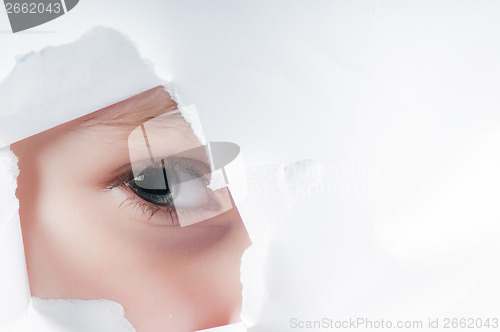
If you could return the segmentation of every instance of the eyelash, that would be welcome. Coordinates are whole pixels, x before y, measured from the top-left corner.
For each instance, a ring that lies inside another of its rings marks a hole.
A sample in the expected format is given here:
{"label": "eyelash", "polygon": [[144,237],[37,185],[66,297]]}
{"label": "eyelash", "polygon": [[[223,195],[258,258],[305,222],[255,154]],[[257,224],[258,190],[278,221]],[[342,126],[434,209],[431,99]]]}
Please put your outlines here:
{"label": "eyelash", "polygon": [[170,207],[162,207],[149,202],[141,198],[136,194],[124,183],[120,188],[124,190],[129,191],[133,196],[125,199],[119,206],[121,208],[125,208],[131,205],[135,210],[139,210],[145,215],[149,215],[148,222],[159,212],[164,214],[168,216],[172,222],[173,226],[180,226],[177,215],[177,209]]}

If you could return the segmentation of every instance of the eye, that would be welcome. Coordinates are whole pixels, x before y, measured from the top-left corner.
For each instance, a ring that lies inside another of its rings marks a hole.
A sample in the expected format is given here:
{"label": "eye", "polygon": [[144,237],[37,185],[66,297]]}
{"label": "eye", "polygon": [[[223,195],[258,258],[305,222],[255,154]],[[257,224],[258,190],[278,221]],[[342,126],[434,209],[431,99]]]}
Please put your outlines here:
{"label": "eye", "polygon": [[213,216],[214,212],[220,209],[218,195],[208,187],[210,181],[208,171],[210,167],[202,162],[185,158],[168,158],[157,161],[147,160],[129,165],[121,171],[119,176],[114,179],[107,189],[119,188],[129,193],[128,198],[119,205],[124,208],[135,207],[144,220],[153,224],[170,225],[186,225],[198,222]]}
{"label": "eye", "polygon": [[163,159],[161,161],[161,167],[148,167],[139,173],[139,175],[125,183],[135,194],[146,201],[159,206],[166,206],[174,208],[173,201],[173,195],[171,185],[170,183],[174,183],[179,182],[175,173],[169,170],[167,176],[167,170]]}

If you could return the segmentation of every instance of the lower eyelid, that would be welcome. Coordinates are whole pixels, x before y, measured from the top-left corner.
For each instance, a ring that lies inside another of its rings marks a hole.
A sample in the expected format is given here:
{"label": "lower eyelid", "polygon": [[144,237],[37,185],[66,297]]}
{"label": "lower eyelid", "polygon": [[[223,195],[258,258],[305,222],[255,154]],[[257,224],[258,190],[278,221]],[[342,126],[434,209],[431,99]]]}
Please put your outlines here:
{"label": "lower eyelid", "polygon": [[[205,196],[204,203],[199,207],[176,207],[178,208],[157,205],[147,201],[138,196],[127,184],[123,183],[114,189],[122,192],[125,196],[119,204],[121,208],[126,208],[133,213],[137,213],[136,218],[143,222],[156,225],[169,226],[180,226],[179,217],[189,224],[193,220],[200,219],[200,216],[206,216],[203,220],[207,219],[218,214],[213,214],[214,211],[219,211],[222,207],[217,197],[217,192],[205,187]],[[207,210],[209,214],[204,214]]]}
{"label": "lower eyelid", "polygon": [[[122,193],[126,196],[121,195],[121,201],[118,206],[119,208],[128,210],[132,213],[136,213],[139,215],[135,215],[140,222],[153,223],[157,225],[174,226],[179,224],[175,209],[171,207],[164,207],[153,204],[144,200],[135,194],[129,187],[123,184],[113,189],[123,192]],[[154,222],[151,221],[154,217]]]}

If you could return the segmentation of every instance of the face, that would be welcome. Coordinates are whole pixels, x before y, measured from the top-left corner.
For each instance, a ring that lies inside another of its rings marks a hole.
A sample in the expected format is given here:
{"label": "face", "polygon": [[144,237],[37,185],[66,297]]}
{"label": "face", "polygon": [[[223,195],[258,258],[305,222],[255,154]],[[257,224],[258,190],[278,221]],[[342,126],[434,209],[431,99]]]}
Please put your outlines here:
{"label": "face", "polygon": [[[126,316],[138,331],[190,331],[228,324],[238,320],[241,305],[240,262],[242,253],[249,244],[247,233],[227,188],[210,189],[211,179],[206,154],[200,153],[202,145],[190,126],[176,109],[176,105],[161,86],[107,108],[15,143],[10,147],[19,158],[18,197],[20,201],[20,215],[32,296],[47,298],[110,299],[124,305]],[[199,151],[190,154],[184,151]]]}

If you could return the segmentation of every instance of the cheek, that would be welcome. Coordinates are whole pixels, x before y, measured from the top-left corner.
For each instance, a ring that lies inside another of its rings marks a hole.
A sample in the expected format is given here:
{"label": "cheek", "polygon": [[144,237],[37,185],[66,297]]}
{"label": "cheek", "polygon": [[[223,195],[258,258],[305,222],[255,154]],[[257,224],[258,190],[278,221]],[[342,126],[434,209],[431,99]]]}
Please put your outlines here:
{"label": "cheek", "polygon": [[[66,289],[62,297],[105,298],[115,300],[124,306],[128,317],[134,325],[145,330],[157,330],[161,326],[170,326],[172,330],[184,330],[187,325],[191,331],[208,326],[223,325],[232,319],[231,314],[238,309],[241,302],[241,285],[239,281],[240,256],[248,244],[248,237],[235,208],[209,221],[209,225],[197,224],[185,228],[156,226],[133,220],[125,209],[116,208],[116,197],[107,193],[80,193],[81,199],[76,205],[73,199],[66,199],[64,212],[49,219],[53,226],[64,224],[54,236],[62,249],[59,258],[67,270],[65,274],[58,277]],[[78,204],[90,204],[93,209],[82,209]],[[214,309],[213,303],[219,304]]]}

